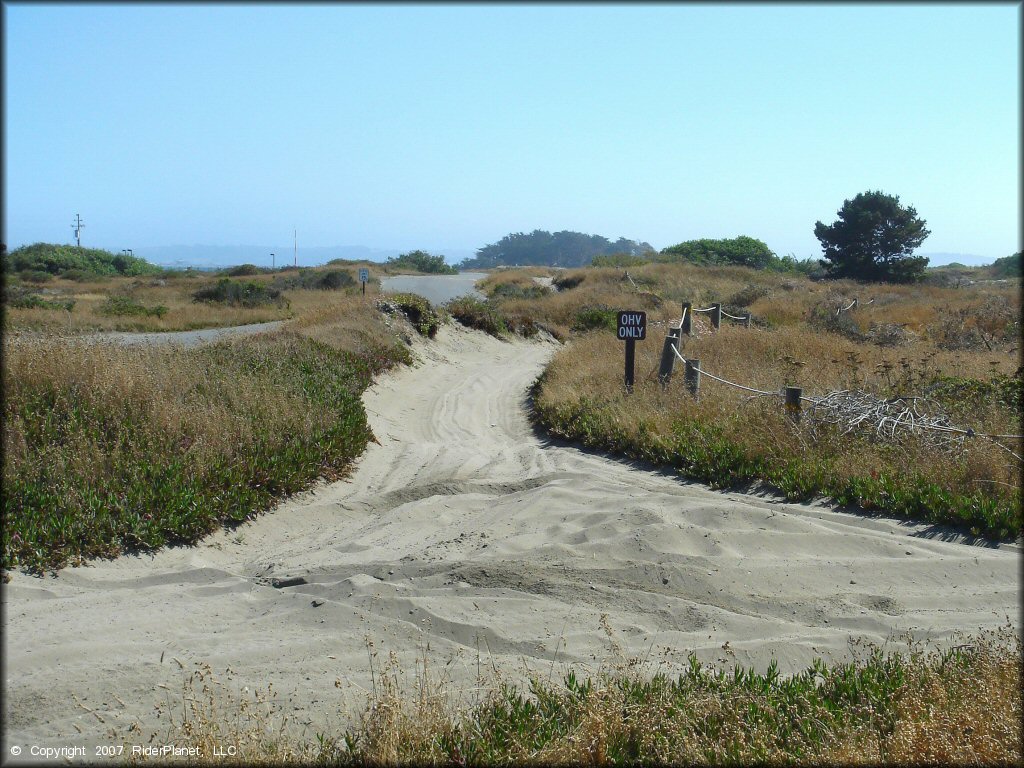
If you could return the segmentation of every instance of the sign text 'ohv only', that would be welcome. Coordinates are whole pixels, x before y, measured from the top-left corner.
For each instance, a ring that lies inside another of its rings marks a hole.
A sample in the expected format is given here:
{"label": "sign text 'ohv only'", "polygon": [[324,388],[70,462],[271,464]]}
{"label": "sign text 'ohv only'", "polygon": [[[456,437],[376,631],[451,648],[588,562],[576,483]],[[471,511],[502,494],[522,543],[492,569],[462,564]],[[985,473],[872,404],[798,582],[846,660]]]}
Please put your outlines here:
{"label": "sign text 'ohv only'", "polygon": [[646,313],[642,311],[627,311],[618,311],[617,335],[620,340],[644,340],[646,335]]}

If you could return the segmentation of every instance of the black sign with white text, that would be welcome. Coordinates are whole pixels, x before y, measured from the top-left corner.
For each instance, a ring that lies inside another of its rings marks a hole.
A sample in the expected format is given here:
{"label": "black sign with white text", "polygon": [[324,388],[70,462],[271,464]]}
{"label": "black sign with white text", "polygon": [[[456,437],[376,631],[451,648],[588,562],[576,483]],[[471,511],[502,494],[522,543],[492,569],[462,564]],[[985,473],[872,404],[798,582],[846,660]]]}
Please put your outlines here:
{"label": "black sign with white text", "polygon": [[647,321],[645,312],[627,310],[618,312],[617,337],[621,340],[644,340],[646,335],[646,329]]}

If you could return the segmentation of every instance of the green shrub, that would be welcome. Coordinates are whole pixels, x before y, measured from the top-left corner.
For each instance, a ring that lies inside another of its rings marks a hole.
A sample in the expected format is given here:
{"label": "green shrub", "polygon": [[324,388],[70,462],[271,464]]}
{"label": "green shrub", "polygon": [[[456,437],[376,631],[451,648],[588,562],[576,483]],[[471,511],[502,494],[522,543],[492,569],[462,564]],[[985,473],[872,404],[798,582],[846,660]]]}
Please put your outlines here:
{"label": "green shrub", "polygon": [[52,279],[53,275],[48,272],[37,270],[23,270],[20,274],[21,279],[32,283],[41,284],[47,282]]}
{"label": "green shrub", "polygon": [[606,329],[614,332],[617,326],[618,312],[604,305],[587,305],[577,311],[571,330],[582,332],[598,329]]}
{"label": "green shrub", "polygon": [[98,309],[99,313],[108,316],[154,316],[159,318],[164,316],[169,309],[162,304],[154,307],[146,307],[132,297],[124,294],[110,295],[105,302]]}
{"label": "green shrub", "polygon": [[398,293],[390,295],[388,299],[379,301],[377,306],[384,311],[392,311],[396,309],[404,314],[414,326],[420,334],[429,338],[434,338],[440,325],[441,318],[427,299],[418,295],[409,293]]}
{"label": "green shrub", "polygon": [[737,307],[747,307],[759,299],[769,295],[769,289],[765,286],[753,284],[749,284],[729,298],[727,303]]}
{"label": "green shrub", "polygon": [[524,286],[514,283],[499,283],[490,293],[490,297],[494,299],[534,299],[542,297],[549,294],[550,290],[546,287],[538,284]]}
{"label": "green shrub", "polygon": [[275,289],[280,291],[297,289],[310,290],[339,290],[355,286],[356,282],[352,275],[348,271],[335,269],[326,271],[307,269],[301,269],[293,273],[277,277],[272,284]]}
{"label": "green shrub", "polygon": [[61,276],[65,279],[77,282],[87,282],[108,281],[111,276],[103,275],[98,275],[83,269],[75,268],[64,272]]}
{"label": "green shrub", "polygon": [[577,287],[584,282],[585,276],[581,274],[566,274],[564,273],[557,276],[553,279],[553,285],[560,291],[569,290]]}
{"label": "green shrub", "polygon": [[389,258],[386,263],[388,267],[412,270],[432,274],[458,274],[458,269],[446,264],[443,255],[432,255],[421,250],[417,250]]}
{"label": "green shrub", "polygon": [[452,317],[464,326],[484,331],[495,337],[501,337],[509,333],[509,328],[505,318],[487,303],[470,296],[464,296],[452,300],[445,305],[448,312]]}
{"label": "green shrub", "polygon": [[75,299],[65,299],[47,300],[23,286],[17,285],[5,285],[4,290],[4,303],[7,307],[29,309],[43,309],[72,311],[75,304]]}
{"label": "green shrub", "polygon": [[253,281],[247,282],[233,281],[225,277],[219,279],[216,283],[200,288],[192,294],[195,301],[224,304],[249,308],[273,304],[284,307],[288,302],[282,295],[281,291],[273,287]]}
{"label": "green shrub", "polygon": [[251,276],[260,274],[266,271],[252,264],[247,263],[229,268],[225,272],[226,275],[233,277]]}
{"label": "green shrub", "polygon": [[135,276],[161,273],[162,269],[138,257],[112,253],[106,250],[85,248],[77,246],[37,243],[23,246],[3,254],[3,272],[39,271],[54,275],[62,275],[69,270],[80,270],[93,275],[118,275]]}

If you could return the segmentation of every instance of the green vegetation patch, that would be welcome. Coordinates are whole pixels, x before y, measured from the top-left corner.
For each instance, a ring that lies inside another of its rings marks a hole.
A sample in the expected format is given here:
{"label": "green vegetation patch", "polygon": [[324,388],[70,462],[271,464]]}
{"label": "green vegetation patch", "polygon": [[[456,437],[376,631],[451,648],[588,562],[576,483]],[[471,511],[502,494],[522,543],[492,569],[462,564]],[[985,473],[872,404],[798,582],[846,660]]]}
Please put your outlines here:
{"label": "green vegetation patch", "polygon": [[284,306],[288,303],[279,289],[254,281],[244,282],[231,280],[225,277],[219,279],[216,283],[200,288],[192,294],[195,301],[246,307],[249,308],[269,305]]}
{"label": "green vegetation patch", "polygon": [[374,374],[401,358],[400,347],[357,356],[293,334],[276,332],[189,350],[71,347],[12,350],[3,372],[5,390],[3,567],[42,570],[134,550],[151,550],[174,542],[191,543],[219,526],[249,519],[282,497],[302,489],[317,477],[341,474],[372,437],[359,396]]}
{"label": "green vegetation patch", "polygon": [[90,275],[101,276],[112,276],[117,275],[132,276],[161,274],[165,270],[140,258],[123,254],[115,254],[106,250],[45,243],[37,243],[17,248],[3,255],[2,263],[4,273],[15,272],[24,273],[39,272],[55,275],[62,275],[71,270]]}
{"label": "green vegetation patch", "polygon": [[431,274],[451,275],[458,274],[459,270],[452,266],[446,265],[444,255],[433,255],[421,250],[416,250],[402,254],[397,257],[387,258],[386,266],[394,269],[407,270]]}
{"label": "green vegetation patch", "polygon": [[5,307],[29,309],[62,310],[70,312],[76,303],[74,299],[45,299],[37,293],[20,285],[4,285],[4,303]]}
{"label": "green vegetation patch", "polygon": [[852,755],[866,764],[909,764],[926,756],[937,764],[1012,764],[1020,759],[1019,691],[1021,639],[1009,628],[981,633],[955,648],[924,651],[920,645],[908,642],[907,649],[885,652],[873,645],[857,650],[854,662],[830,664],[818,658],[804,671],[784,677],[773,660],[763,674],[740,664],[729,670],[703,664],[692,652],[682,673],[642,676],[629,660],[591,678],[570,670],[559,683],[534,676],[526,689],[501,682],[481,703],[449,709],[429,705],[421,690],[401,699],[393,689],[371,698],[366,716],[338,740],[320,739],[319,761],[361,765],[416,763],[474,765],[715,765],[850,764]]}
{"label": "green vegetation patch", "polygon": [[614,332],[617,326],[618,311],[604,305],[587,305],[576,311],[572,327],[572,331],[583,332],[600,329],[610,330]]}
{"label": "green vegetation patch", "polygon": [[355,287],[356,282],[350,271],[339,269],[318,270],[306,269],[301,269],[295,272],[275,278],[272,284],[273,289],[281,291],[291,289],[320,290],[339,290]]}
{"label": "green vegetation patch", "polygon": [[169,308],[161,304],[154,307],[146,307],[136,299],[128,295],[118,294],[109,296],[98,309],[98,313],[109,316],[137,316],[144,317],[148,316],[163,317]]}
{"label": "green vegetation patch", "polygon": [[420,334],[429,338],[434,338],[441,323],[441,318],[430,302],[425,298],[416,294],[406,293],[388,294],[387,299],[379,302],[383,309],[393,306],[402,312],[409,320]]}

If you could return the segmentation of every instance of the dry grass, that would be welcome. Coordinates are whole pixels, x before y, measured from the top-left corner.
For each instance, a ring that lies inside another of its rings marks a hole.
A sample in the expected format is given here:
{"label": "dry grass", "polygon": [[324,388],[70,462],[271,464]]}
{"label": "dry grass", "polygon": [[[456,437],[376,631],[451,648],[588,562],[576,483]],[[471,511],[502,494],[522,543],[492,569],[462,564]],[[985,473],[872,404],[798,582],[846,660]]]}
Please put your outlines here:
{"label": "dry grass", "polygon": [[315,744],[294,735],[272,691],[238,694],[214,678],[209,667],[198,667],[183,683],[182,704],[163,708],[170,720],[163,742],[198,748],[205,757],[227,742],[238,745],[238,754],[216,760],[224,763],[273,762],[378,765],[455,763],[460,764],[601,765],[626,763],[858,765],[1021,764],[1021,638],[1008,627],[963,638],[955,648],[929,650],[909,641],[905,650],[885,653],[873,646],[863,647],[853,662],[830,667],[819,661],[804,672],[785,679],[770,669],[764,674],[737,667],[731,670],[702,666],[693,656],[684,668],[668,669],[616,654],[594,678],[581,678],[571,669],[560,684],[534,679],[526,691],[494,679],[471,699],[421,658],[410,685],[393,654],[374,673],[374,689],[360,715],[342,734],[318,734]]}
{"label": "dry grass", "polygon": [[[217,281],[218,276],[184,274],[168,279],[120,277],[94,282],[79,282],[58,278],[49,281],[42,288],[44,298],[51,300],[74,300],[72,311],[4,307],[4,327],[6,331],[29,330],[67,333],[102,330],[161,332],[232,326],[296,318],[331,307],[351,307],[351,300],[359,289],[350,287],[342,290],[285,289],[285,302],[281,307],[272,304],[248,308],[194,301],[193,292]],[[102,308],[110,296],[127,296],[147,308],[166,307],[167,311],[161,316],[111,316],[103,313]],[[277,275],[269,274],[230,278],[235,281],[253,282],[268,285],[288,272]],[[379,281],[367,286],[367,297],[379,293]]]}
{"label": "dry grass", "polygon": [[[622,385],[623,344],[605,330],[573,335],[573,342],[556,355],[543,377],[535,402],[539,419],[549,430],[584,443],[679,467],[686,474],[721,486],[764,479],[796,499],[818,494],[907,517],[949,522],[1000,537],[1019,535],[1020,441],[970,439],[960,451],[941,450],[910,434],[884,440],[867,433],[842,436],[832,427],[796,426],[782,414],[780,397],[759,397],[702,376],[700,399],[694,400],[683,387],[681,364],[666,388],[657,379],[665,330],[680,321],[682,299],[703,307],[715,301],[748,307],[755,321],[749,330],[725,320],[720,330],[712,330],[708,314],[695,314],[693,335],[683,339],[681,354],[700,361],[701,370],[753,389],[778,393],[785,386],[799,386],[808,398],[843,390],[863,390],[883,399],[900,396],[927,397],[926,409],[962,428],[990,434],[1021,434],[1020,301],[1012,285],[992,284],[961,288],[860,285],[847,281],[822,283],[746,269],[657,264],[629,269],[631,283],[620,269],[581,269],[562,274],[563,291],[542,298],[501,301],[499,307],[529,314],[567,330],[584,307],[647,310],[649,339],[636,345],[636,390],[627,396]],[[837,316],[856,297],[861,305]]]}

